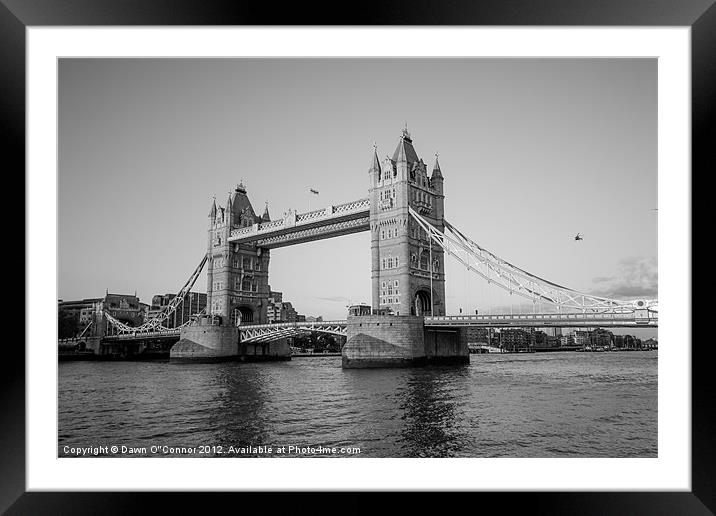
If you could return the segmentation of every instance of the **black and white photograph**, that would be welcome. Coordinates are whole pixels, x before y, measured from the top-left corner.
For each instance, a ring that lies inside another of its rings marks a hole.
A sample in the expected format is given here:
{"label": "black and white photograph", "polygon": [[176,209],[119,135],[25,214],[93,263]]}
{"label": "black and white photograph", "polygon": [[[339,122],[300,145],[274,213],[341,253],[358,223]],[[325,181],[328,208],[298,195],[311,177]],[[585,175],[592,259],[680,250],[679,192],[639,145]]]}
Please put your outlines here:
{"label": "black and white photograph", "polygon": [[[418,509],[426,498],[410,493],[472,492],[470,508],[496,499],[504,510],[546,514],[707,514],[713,505],[710,346],[692,327],[692,283],[692,174],[711,155],[716,8],[711,1],[596,4],[547,0],[535,3],[367,4],[349,16],[303,4],[285,9],[206,2],[68,2],[0,0],[1,108],[9,154],[25,171],[25,345],[4,347],[1,511],[10,514],[143,514],[159,496],[168,512],[205,512],[223,491],[245,507],[256,501],[278,511],[282,499],[293,512],[379,507],[362,494],[402,491]],[[318,504],[300,502],[311,491],[322,494]]]}
{"label": "black and white photograph", "polygon": [[[619,58],[309,57],[199,58],[66,57],[57,59],[57,458],[141,458],[659,458],[658,59],[650,57]],[[687,333],[664,346],[686,347]]]}

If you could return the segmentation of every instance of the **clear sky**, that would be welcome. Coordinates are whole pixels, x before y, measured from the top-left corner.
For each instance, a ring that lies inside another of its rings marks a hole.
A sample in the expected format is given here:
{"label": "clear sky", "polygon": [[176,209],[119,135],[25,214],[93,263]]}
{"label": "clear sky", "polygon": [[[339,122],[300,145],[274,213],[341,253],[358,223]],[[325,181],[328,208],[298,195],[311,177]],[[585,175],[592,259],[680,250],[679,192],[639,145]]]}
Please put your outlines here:
{"label": "clear sky", "polygon": [[[519,267],[565,286],[614,297],[656,297],[657,288],[657,92],[657,61],[651,59],[61,59],[59,66],[59,299],[101,297],[105,292],[136,293],[147,303],[155,293],[177,292],[206,251],[208,215],[213,195],[224,206],[229,190],[243,180],[255,210],[261,213],[266,200],[274,218],[290,208],[300,211],[368,196],[368,171],[375,142],[381,158],[393,151],[406,121],[419,156],[431,167],[437,150],[444,178],[446,219],[478,243]],[[362,233],[271,251],[270,284],[302,314],[344,319],[347,303],[370,302],[370,234]],[[448,312],[526,309],[453,262],[446,264]],[[205,293],[207,280],[202,275],[197,289]],[[576,232],[584,233],[584,241],[574,241]]]}

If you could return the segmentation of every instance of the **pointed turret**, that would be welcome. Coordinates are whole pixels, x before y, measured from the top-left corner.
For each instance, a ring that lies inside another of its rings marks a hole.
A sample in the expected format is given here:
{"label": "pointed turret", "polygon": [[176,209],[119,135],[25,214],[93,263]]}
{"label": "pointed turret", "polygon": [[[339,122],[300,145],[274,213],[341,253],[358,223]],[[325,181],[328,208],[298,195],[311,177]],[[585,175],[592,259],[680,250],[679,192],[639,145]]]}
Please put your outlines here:
{"label": "pointed turret", "polygon": [[438,158],[438,154],[436,151],[435,156],[435,163],[433,167],[432,174],[430,178],[430,185],[438,194],[443,195],[443,184],[444,180],[439,163]]}
{"label": "pointed turret", "polygon": [[371,164],[369,171],[370,172],[374,173],[375,172],[380,173],[381,169],[378,156],[377,153],[377,147],[378,146],[374,145],[374,151]]}
{"label": "pointed turret", "polygon": [[233,202],[233,196],[231,192],[229,192],[226,204],[226,223],[231,227],[233,227],[235,218],[233,212],[232,208]]}
{"label": "pointed turret", "polygon": [[261,221],[264,222],[269,222],[271,221],[269,213],[268,204],[268,202],[266,202],[265,205],[265,209],[261,218]]}
{"label": "pointed turret", "polygon": [[414,180],[415,171],[415,167],[419,160],[416,152],[412,144],[412,140],[406,126],[402,132],[401,136],[392,158],[393,172],[393,176],[398,178],[398,180]]}
{"label": "pointed turret", "polygon": [[216,200],[216,199],[214,196],[212,203],[212,204],[209,215],[208,214],[209,218],[213,221],[215,219],[217,211]]}
{"label": "pointed turret", "polygon": [[420,161],[413,146],[411,138],[406,126],[403,130],[397,146],[392,158],[392,161],[396,163],[406,163],[410,164]]}
{"label": "pointed turret", "polygon": [[432,173],[431,180],[434,180],[438,178],[443,179],[438,159],[438,153],[436,153],[435,156],[435,162]]}
{"label": "pointed turret", "polygon": [[374,143],[373,148],[374,150],[369,171],[370,185],[375,186],[383,179],[382,174],[382,170],[377,153],[377,145]]}
{"label": "pointed turret", "polygon": [[254,210],[248,197],[246,188],[241,181],[236,187],[231,196],[231,204],[227,208],[232,213],[234,225],[238,225],[242,227],[249,226],[261,220],[259,216],[255,214]]}

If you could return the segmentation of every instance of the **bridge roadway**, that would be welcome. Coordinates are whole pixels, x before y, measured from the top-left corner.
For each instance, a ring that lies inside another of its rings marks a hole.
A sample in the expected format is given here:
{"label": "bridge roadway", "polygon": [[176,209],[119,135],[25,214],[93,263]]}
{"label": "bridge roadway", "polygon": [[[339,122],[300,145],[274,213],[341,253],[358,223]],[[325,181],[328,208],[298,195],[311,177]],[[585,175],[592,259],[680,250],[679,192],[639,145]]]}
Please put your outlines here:
{"label": "bridge roadway", "polygon": [[[491,327],[495,328],[512,327],[550,327],[583,328],[595,327],[606,328],[658,327],[658,317],[654,316],[648,319],[637,319],[633,313],[572,313],[562,314],[548,313],[546,314],[496,314],[445,316],[428,316],[424,318],[426,327]],[[266,342],[303,333],[318,332],[345,336],[347,332],[347,320],[334,320],[315,322],[297,322],[262,324],[249,324],[240,326],[242,342]],[[128,340],[179,337],[180,329],[169,329],[160,331],[143,333],[130,333],[104,336],[103,340]]]}
{"label": "bridge roadway", "polygon": [[626,313],[576,313],[516,314],[480,315],[436,316],[425,316],[425,326],[432,327],[461,327],[468,326],[501,328],[502,327],[564,327],[568,328],[577,327],[658,327],[658,316],[653,312],[651,318],[637,318],[634,313],[624,312]]}

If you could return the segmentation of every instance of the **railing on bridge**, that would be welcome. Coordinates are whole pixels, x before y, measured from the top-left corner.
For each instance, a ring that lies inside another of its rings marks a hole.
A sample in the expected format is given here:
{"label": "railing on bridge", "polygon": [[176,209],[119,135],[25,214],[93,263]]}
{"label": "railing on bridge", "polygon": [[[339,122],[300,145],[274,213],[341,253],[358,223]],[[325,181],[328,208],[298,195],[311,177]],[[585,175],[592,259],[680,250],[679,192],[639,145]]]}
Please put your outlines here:
{"label": "railing on bridge", "polygon": [[602,326],[611,327],[647,326],[654,327],[658,325],[658,314],[654,312],[650,318],[637,318],[634,313],[563,313],[513,314],[438,316],[425,316],[425,326],[476,326],[491,327],[522,326],[526,327],[535,326],[564,327],[598,327]]}
{"label": "railing on bridge", "polygon": [[105,336],[102,340],[127,340],[140,339],[163,338],[168,338],[180,336],[181,327],[176,328],[167,328],[155,331],[143,331],[128,333],[110,334]]}

